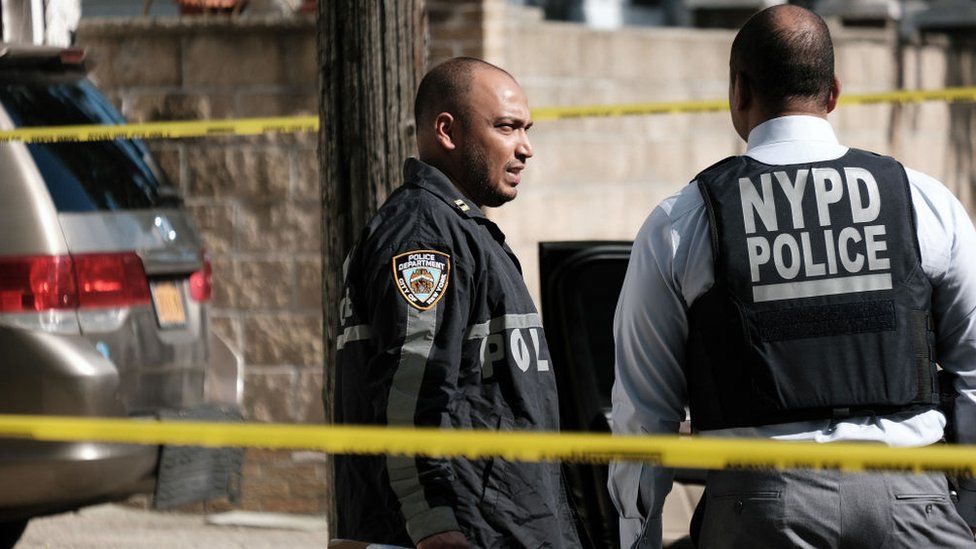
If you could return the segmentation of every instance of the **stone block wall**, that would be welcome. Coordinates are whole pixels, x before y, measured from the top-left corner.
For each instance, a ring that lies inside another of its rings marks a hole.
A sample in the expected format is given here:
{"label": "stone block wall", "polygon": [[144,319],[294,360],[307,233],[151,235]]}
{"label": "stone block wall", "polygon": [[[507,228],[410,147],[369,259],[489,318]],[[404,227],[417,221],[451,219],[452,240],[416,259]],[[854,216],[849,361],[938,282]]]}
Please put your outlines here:
{"label": "stone block wall", "polygon": [[429,60],[431,67],[448,58],[459,56],[476,57],[498,63],[503,57],[505,21],[509,8],[504,0],[428,0],[426,4],[429,26]]}
{"label": "stone block wall", "polygon": [[[687,184],[699,171],[729,155],[743,153],[746,144],[734,133],[728,112],[700,114],[676,114],[634,117],[573,119],[538,122],[529,133],[536,155],[528,161],[517,200],[490,212],[522,262],[527,283],[535,296],[539,296],[538,242],[550,240],[631,240],[655,205]],[[571,23],[543,21],[538,9],[511,6],[503,24],[502,56],[493,60],[513,73],[527,92],[531,107],[719,99],[727,98],[729,50],[734,31],[657,28],[625,28],[613,31],[597,30]],[[897,106],[886,104],[839,106],[830,117],[841,143],[896,156],[907,165],[941,179],[963,199],[970,193],[972,172],[954,168],[969,151],[950,144],[949,106],[942,102]],[[856,30],[833,28],[837,72],[846,94],[888,91],[902,86],[912,89],[939,89],[953,84],[947,75],[947,48],[937,44],[906,46],[899,59],[894,33],[882,29]]]}
{"label": "stone block wall", "polygon": [[[685,184],[698,170],[742,149],[730,127],[726,113],[575,119],[537,122],[529,133],[535,156],[528,161],[517,199],[489,214],[507,234],[510,245],[519,256],[530,291],[539,296],[537,242],[549,240],[632,240],[652,206]],[[579,24],[543,21],[539,10],[513,7],[506,33],[504,56],[500,63],[521,82],[533,107],[653,102],[722,98],[727,92],[727,53],[733,36],[730,32],[658,28],[624,28],[614,32],[590,29]]]}

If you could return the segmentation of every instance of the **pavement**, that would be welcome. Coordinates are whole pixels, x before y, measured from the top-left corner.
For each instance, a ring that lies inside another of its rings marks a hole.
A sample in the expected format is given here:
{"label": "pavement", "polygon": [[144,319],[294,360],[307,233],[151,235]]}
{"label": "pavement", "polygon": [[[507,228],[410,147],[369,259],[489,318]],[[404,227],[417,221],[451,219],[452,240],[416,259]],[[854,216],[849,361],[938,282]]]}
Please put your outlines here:
{"label": "pavement", "polygon": [[233,512],[207,516],[201,515],[141,510],[114,504],[106,504],[83,509],[79,511],[32,520],[15,549],[57,548],[62,549],[123,549],[176,548],[235,549],[239,548],[276,549],[324,549],[328,539],[325,517]]}

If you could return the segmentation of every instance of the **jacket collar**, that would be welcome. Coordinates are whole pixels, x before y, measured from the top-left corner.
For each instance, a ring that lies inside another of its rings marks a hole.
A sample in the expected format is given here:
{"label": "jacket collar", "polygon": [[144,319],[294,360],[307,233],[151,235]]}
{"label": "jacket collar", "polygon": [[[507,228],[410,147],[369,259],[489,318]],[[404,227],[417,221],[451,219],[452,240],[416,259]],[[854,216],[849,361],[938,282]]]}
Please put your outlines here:
{"label": "jacket collar", "polygon": [[406,160],[404,166],[405,182],[414,184],[434,195],[449,205],[458,213],[464,217],[473,219],[482,218],[487,219],[484,213],[454,185],[444,173],[436,168],[418,159],[410,157]]}

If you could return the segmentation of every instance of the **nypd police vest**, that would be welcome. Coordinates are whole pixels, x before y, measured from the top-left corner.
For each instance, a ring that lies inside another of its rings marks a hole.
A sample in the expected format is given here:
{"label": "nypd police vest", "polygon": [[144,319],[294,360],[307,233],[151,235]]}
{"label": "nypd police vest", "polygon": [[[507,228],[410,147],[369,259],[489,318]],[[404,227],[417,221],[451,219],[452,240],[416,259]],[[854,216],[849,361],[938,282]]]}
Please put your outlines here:
{"label": "nypd police vest", "polygon": [[692,304],[686,370],[693,428],[702,430],[872,415],[934,408],[938,402],[932,321],[930,313],[931,285],[922,271],[909,184],[903,167],[891,158],[853,149],[837,160],[793,165],[767,165],[745,156],[728,158],[696,177],[709,218],[715,273],[715,285]]}

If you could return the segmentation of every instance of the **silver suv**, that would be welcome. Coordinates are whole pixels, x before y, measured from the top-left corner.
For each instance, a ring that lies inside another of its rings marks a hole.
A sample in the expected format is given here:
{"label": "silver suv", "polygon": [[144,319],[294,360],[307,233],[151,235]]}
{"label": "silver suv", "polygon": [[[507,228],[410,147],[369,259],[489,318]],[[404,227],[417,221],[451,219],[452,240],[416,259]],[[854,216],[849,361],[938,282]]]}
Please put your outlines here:
{"label": "silver suv", "polygon": [[[239,360],[208,331],[206,305],[211,293],[210,264],[177,194],[156,165],[143,142],[121,139],[110,142],[0,143],[0,413],[112,417],[216,417],[236,415],[240,397]],[[158,503],[179,504],[226,489],[227,462],[209,451],[98,443],[51,443],[0,439],[0,547],[13,545],[30,518],[155,489]],[[122,117],[86,77],[82,50],[0,45],[0,128],[123,123]]]}

